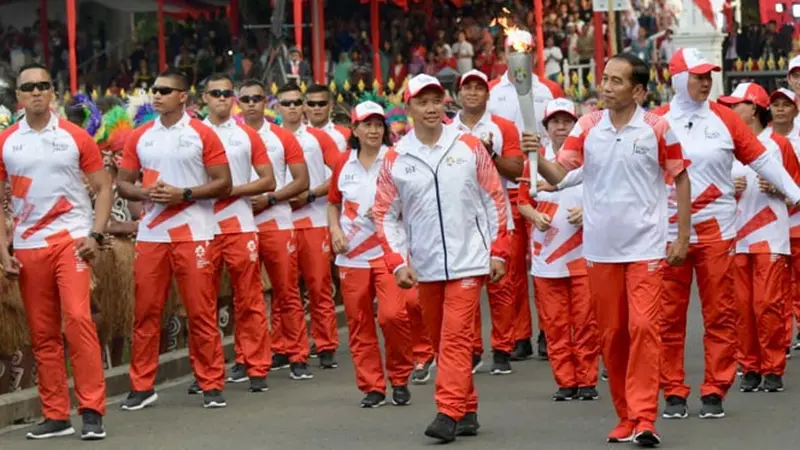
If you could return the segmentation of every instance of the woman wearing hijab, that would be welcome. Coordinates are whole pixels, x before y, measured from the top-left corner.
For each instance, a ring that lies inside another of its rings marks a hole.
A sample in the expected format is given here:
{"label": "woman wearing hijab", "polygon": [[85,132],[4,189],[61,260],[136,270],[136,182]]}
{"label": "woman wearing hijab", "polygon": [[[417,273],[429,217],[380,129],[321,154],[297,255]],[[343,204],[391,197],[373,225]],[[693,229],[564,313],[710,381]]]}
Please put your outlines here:
{"label": "woman wearing hijab", "polygon": [[[708,62],[697,49],[685,48],[674,53],[669,65],[675,95],[671,103],[653,112],[664,116],[680,140],[687,159],[692,161],[688,171],[691,182],[692,207],[690,247],[686,260],[682,265],[665,267],[663,281],[662,314],[662,382],[666,403],[662,416],[669,419],[680,419],[688,417],[687,399],[691,388],[685,383],[684,356],[687,312],[693,275],[696,270],[704,323],[705,378],[700,388],[702,406],[699,418],[721,418],[725,416],[723,401],[736,376],[737,330],[737,305],[733,290],[733,261],[737,211],[734,183],[731,174],[735,160],[751,168],[796,202],[800,199],[800,190],[778,161],[770,157],[763,145],[739,116],[729,109],[708,100],[712,83],[711,73],[721,68]],[[668,193],[670,213],[669,241],[677,237],[677,207],[674,187],[670,186]]]}
{"label": "woman wearing hijab", "polygon": [[361,403],[362,408],[376,408],[386,403],[386,384],[374,317],[373,302],[377,295],[378,321],[385,339],[386,367],[393,390],[392,403],[397,406],[410,404],[410,393],[407,384],[413,369],[411,326],[407,311],[407,294],[397,286],[394,276],[386,267],[381,246],[371,216],[380,168],[390,145],[390,137],[383,107],[373,102],[367,101],[356,105],[352,115],[353,127],[348,150],[334,169],[328,195],[328,219],[333,249],[337,256],[335,262],[339,269],[340,287],[348,325],[350,346],[358,388],[366,394]]}
{"label": "woman wearing hijab", "polygon": [[[784,390],[782,377],[786,364],[786,327],[784,303],[786,286],[789,282],[788,259],[790,252],[789,219],[787,205],[782,194],[768,183],[761,183],[755,171],[735,161],[732,173],[733,178],[746,177],[746,186],[738,201],[736,253],[733,266],[736,296],[739,307],[740,320],[739,333],[741,357],[739,362],[744,373],[740,388],[741,392],[779,392]],[[780,162],[796,183],[800,181],[800,167],[793,149],[787,139],[766,128],[771,120],[769,96],[764,88],[754,83],[740,83],[730,96],[720,97],[719,102],[731,107],[766,148],[766,153],[774,161]]]}

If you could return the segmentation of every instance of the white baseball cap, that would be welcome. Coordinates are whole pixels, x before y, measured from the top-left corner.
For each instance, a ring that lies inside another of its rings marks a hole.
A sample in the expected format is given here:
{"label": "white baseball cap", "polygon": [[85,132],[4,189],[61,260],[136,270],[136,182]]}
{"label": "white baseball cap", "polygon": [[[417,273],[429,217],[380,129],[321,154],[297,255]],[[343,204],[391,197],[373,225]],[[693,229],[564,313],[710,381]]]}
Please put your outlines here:
{"label": "white baseball cap", "polygon": [[800,55],[793,57],[790,61],[788,67],[788,72],[786,73],[790,73],[796,69],[800,69]]}
{"label": "white baseball cap", "polygon": [[794,103],[797,103],[797,95],[792,91],[788,89],[784,88],[780,88],[772,93],[769,98],[771,103],[773,101],[779,97],[783,97]]}
{"label": "white baseball cap", "polygon": [[720,67],[707,61],[704,55],[697,48],[684,48],[678,50],[672,57],[669,63],[669,71],[672,76],[684,72],[688,72],[695,75],[704,75],[713,71],[720,72]]}
{"label": "white baseball cap", "polygon": [[406,103],[411,99],[417,96],[425,89],[431,87],[436,87],[443,95],[446,91],[438,79],[432,76],[424,74],[420,74],[410,79],[405,94]]}
{"label": "white baseball cap", "polygon": [[378,116],[385,119],[385,112],[383,107],[372,101],[366,101],[356,105],[351,115],[352,123],[355,124],[366,120],[373,116]]}
{"label": "white baseball cap", "polygon": [[758,106],[766,108],[770,103],[769,96],[764,88],[758,84],[749,82],[748,82],[738,84],[732,94],[728,96],[722,96],[717,100],[721,103],[729,105],[735,105],[744,102],[751,102]]}
{"label": "white baseball cap", "polygon": [[546,104],[544,114],[543,122],[544,124],[554,115],[558,113],[565,113],[571,116],[576,120],[578,120],[578,113],[577,108],[574,102],[565,98],[552,99]]}
{"label": "white baseball cap", "polygon": [[474,69],[465,73],[459,77],[457,83],[457,87],[460,89],[464,83],[470,79],[475,79],[479,80],[485,84],[488,89],[489,81],[488,77],[484,73],[479,70]]}

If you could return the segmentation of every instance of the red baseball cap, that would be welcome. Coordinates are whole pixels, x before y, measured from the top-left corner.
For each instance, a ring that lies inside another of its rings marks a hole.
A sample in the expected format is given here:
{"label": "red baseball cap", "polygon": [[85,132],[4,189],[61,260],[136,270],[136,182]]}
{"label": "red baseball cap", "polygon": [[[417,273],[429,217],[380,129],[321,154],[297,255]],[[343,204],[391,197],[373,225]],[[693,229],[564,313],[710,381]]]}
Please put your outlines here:
{"label": "red baseball cap", "polygon": [[669,65],[669,71],[672,76],[684,72],[697,75],[703,75],[713,71],[719,72],[722,68],[707,61],[703,54],[697,48],[684,48],[678,50],[671,59]]}
{"label": "red baseball cap", "polygon": [[376,103],[371,101],[367,101],[360,103],[354,108],[351,119],[353,124],[355,124],[366,120],[373,116],[378,116],[385,120],[385,112],[383,107]]}
{"label": "red baseball cap", "polygon": [[446,91],[438,79],[432,76],[424,74],[420,74],[410,79],[405,94],[405,99],[406,103],[411,99],[417,96],[426,88],[433,87],[439,90],[443,95]]}
{"label": "red baseball cap", "polygon": [[544,113],[543,123],[545,123],[554,115],[558,113],[565,113],[571,116],[576,120],[578,120],[577,108],[574,102],[565,98],[557,98],[549,101],[546,105]]}
{"label": "red baseball cap", "polygon": [[487,76],[482,72],[478,70],[474,69],[465,73],[459,77],[457,83],[457,87],[460,89],[465,82],[471,79],[480,80],[488,89],[489,85],[489,81]]}
{"label": "red baseball cap", "polygon": [[734,105],[744,102],[751,102],[757,105],[765,108],[769,106],[770,102],[770,98],[766,90],[761,86],[755,83],[746,83],[741,83],[737,85],[732,95],[720,97],[719,102],[730,105]]}
{"label": "red baseball cap", "polygon": [[788,89],[784,88],[780,88],[772,93],[769,99],[770,103],[779,97],[783,97],[794,103],[797,103],[797,95],[792,91]]}

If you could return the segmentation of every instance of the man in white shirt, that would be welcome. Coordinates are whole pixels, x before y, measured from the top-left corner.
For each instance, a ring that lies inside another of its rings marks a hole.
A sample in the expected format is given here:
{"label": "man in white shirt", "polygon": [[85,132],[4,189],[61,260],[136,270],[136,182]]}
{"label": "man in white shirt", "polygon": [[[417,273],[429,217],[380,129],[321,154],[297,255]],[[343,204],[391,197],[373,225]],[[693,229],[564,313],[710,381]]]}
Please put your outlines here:
{"label": "man in white shirt", "polygon": [[304,109],[310,125],[326,132],[335,142],[340,152],[344,153],[347,149],[347,140],[349,139],[351,132],[349,128],[339,125],[334,124],[330,119],[330,115],[332,107],[331,96],[328,88],[323,85],[315,84],[308,88],[305,94],[305,102]]}

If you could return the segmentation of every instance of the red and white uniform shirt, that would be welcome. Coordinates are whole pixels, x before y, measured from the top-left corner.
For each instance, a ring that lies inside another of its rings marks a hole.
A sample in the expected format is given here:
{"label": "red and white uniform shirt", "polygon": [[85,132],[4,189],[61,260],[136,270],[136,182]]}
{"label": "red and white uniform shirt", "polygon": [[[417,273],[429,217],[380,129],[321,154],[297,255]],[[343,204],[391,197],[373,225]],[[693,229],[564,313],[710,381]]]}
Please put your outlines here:
{"label": "red and white uniform shirt", "polygon": [[[746,177],[747,184],[738,201],[736,228],[736,253],[749,254],[775,254],[790,255],[789,216],[787,206],[781,197],[764,193],[760,191],[758,173],[737,161],[734,162],[731,174],[733,178]],[[765,129],[757,138],[766,148],[767,155],[781,162],[789,174],[796,180],[800,180],[800,170],[794,150],[788,140]]]}
{"label": "red and white uniform shirt", "polygon": [[[573,208],[581,208],[583,200],[583,189],[582,184],[553,192],[539,191],[535,200],[531,199],[529,189],[520,189],[520,201],[524,204],[535,206],[538,212],[549,215],[551,222],[551,227],[546,231],[542,232],[534,227],[530,237],[530,252],[532,256],[531,275],[543,278],[561,278],[586,275],[586,267],[583,255],[583,227],[570,224],[568,220],[569,210]],[[546,160],[555,161],[556,157],[551,145],[547,145],[545,156]],[[530,178],[530,169],[529,162],[526,158],[523,173],[523,178]]]}
{"label": "red and white uniform shirt", "polygon": [[[688,172],[691,183],[692,208],[690,243],[715,242],[734,238],[736,234],[736,201],[734,197],[734,188],[730,173],[735,160],[747,165],[756,160],[764,151],[763,147],[738,116],[730,109],[714,102],[706,102],[699,110],[678,117],[668,105],[653,112],[664,117],[682,144],[684,156],[691,162]],[[669,223],[669,241],[677,238],[678,222],[675,184],[670,182],[668,187]]]}
{"label": "red and white uniform shirt", "polygon": [[348,243],[348,251],[344,254],[337,255],[335,262],[337,266],[356,268],[384,267],[383,250],[373,222],[366,214],[374,206],[378,176],[386,154],[390,148],[383,146],[380,151],[376,160],[369,169],[365,169],[359,160],[357,152],[352,150],[348,151],[333,171],[328,199],[330,203],[340,205],[342,213],[340,219],[340,224]]}
{"label": "red and white uniform shirt", "polygon": [[[214,131],[201,122],[184,114],[180,121],[170,127],[165,127],[159,118],[134,130],[125,145],[121,167],[127,170],[142,171],[142,187],[147,188],[152,186],[159,180],[181,189],[199,186],[211,182],[205,167],[229,163],[222,143]],[[145,213],[140,223],[137,237],[137,241],[161,243],[202,241],[214,239],[216,225],[212,200],[193,200],[175,205],[167,205],[145,202]]]}
{"label": "red and white uniform shirt", "polygon": [[[281,190],[291,182],[290,177],[289,165],[300,164],[305,164],[305,160],[301,146],[292,133],[276,125],[270,123],[265,120],[258,133],[266,148],[276,181],[276,191]],[[276,204],[257,214],[254,219],[259,232],[275,230],[288,230],[293,228],[291,208],[287,201]],[[254,181],[258,179],[256,172],[252,170],[250,180]]]}
{"label": "red and white uniform shirt", "polygon": [[[421,282],[440,281],[487,275],[489,271],[491,258],[508,259],[506,203],[500,177],[488,153],[476,137],[461,133],[453,127],[444,126],[438,142],[432,146],[423,145],[413,132],[406,135],[386,155],[379,177],[373,215],[384,250],[387,267],[392,272],[407,264],[414,268]],[[410,253],[410,265],[405,261]]]}
{"label": "red and white uniform shirt", "polygon": [[[486,112],[473,128],[471,129],[461,121],[461,114],[457,114],[450,126],[456,127],[460,132],[474,135],[484,142],[489,141],[491,135],[493,146],[492,150],[498,155],[504,157],[517,157],[524,158],[524,154],[521,152],[520,133],[514,123],[497,115]],[[508,204],[508,229],[512,230],[514,226],[511,205],[507,192],[507,187],[512,182],[501,177],[506,193],[506,200]]]}
{"label": "red and white uniform shirt", "polygon": [[[309,173],[310,189],[316,188],[324,183],[330,176],[341,155],[333,139],[325,131],[302,124],[294,134],[301,145]],[[327,227],[327,204],[326,195],[316,199],[316,201],[292,212],[293,225],[295,229]],[[287,179],[291,180],[291,175],[287,173]]]}
{"label": "red and white uniform shirt", "polygon": [[665,178],[679,175],[686,167],[680,143],[665,119],[638,108],[628,125],[619,131],[615,129],[606,110],[584,115],[578,121],[555,158],[569,171],[583,166],[583,189],[584,256],[588,262],[623,263],[664,258],[667,240],[667,196]]}
{"label": "red and white uniform shirt", "polygon": [[[792,239],[796,239],[800,238],[800,207],[793,207],[789,209],[790,232],[790,236]],[[789,140],[798,159],[800,159],[800,126],[796,121],[793,129],[784,137]],[[771,126],[766,129],[770,135],[774,132]]]}
{"label": "red and white uniform shirt", "polygon": [[[270,164],[264,143],[255,131],[247,125],[241,125],[231,119],[217,126],[206,119],[203,123],[214,131],[220,139],[225,149],[230,168],[233,186],[240,186],[250,182],[253,167]],[[256,225],[249,199],[241,197],[230,197],[222,199],[215,199],[213,207],[217,225],[214,233],[219,234],[247,233],[256,231]]]}
{"label": "red and white uniform shirt", "polygon": [[331,120],[327,124],[319,128],[327,133],[334,141],[339,151],[343,153],[348,150],[348,146],[347,142],[351,134],[351,130],[346,127],[334,124]]}
{"label": "red and white uniform shirt", "polygon": [[100,150],[88,134],[77,126],[52,114],[45,129],[37,132],[30,127],[25,119],[0,133],[0,180],[10,182],[11,192],[10,204],[14,223],[13,243],[14,249],[31,249],[44,247],[86,237],[91,232],[94,214],[90,198],[82,178],[82,173],[92,173],[104,168]]}
{"label": "red and white uniform shirt", "polygon": [[[487,107],[488,112],[513,122],[520,133],[524,130],[524,123],[516,90],[507,73],[490,82],[490,96]],[[545,78],[539,78],[536,74],[532,74],[532,91],[534,106],[534,110],[537,126],[537,131],[540,135],[544,144],[549,143],[548,135],[542,121],[547,103],[556,98],[564,97],[563,89],[557,84]],[[511,189],[518,189],[518,183],[508,182],[507,187]]]}

